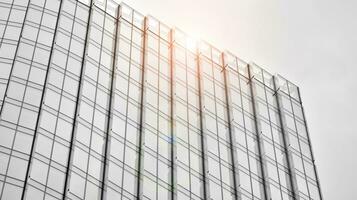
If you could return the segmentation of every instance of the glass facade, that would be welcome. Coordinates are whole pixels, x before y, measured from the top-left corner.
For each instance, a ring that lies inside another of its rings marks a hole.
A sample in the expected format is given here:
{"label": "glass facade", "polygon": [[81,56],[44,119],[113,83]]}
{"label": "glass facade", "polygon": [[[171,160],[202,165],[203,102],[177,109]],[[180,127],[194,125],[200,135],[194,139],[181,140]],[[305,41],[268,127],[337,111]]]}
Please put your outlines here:
{"label": "glass facade", "polygon": [[119,4],[113,0],[1,0],[0,5],[0,200],[29,199],[148,199],[153,200],[218,199],[307,200],[322,200],[321,192],[302,104],[298,87],[279,75],[272,75],[254,63],[247,63],[229,52],[222,52],[206,42],[193,40],[179,29],[170,28],[151,16],[144,16],[123,3]]}

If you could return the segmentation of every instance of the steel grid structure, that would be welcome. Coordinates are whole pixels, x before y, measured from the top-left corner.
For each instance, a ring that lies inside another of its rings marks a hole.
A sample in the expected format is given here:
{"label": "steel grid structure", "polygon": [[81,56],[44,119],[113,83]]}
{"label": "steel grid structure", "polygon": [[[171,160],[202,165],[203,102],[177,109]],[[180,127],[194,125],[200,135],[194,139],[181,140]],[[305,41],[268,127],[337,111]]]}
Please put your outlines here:
{"label": "steel grid structure", "polygon": [[300,94],[298,87],[279,75],[272,75],[254,63],[247,63],[228,52],[222,52],[204,41],[195,41],[178,29],[173,29],[150,16],[144,16],[123,3],[119,4],[111,0],[1,0],[0,6],[0,200],[30,199],[193,199],[264,199],[280,200],[284,199],[318,200],[322,198]]}

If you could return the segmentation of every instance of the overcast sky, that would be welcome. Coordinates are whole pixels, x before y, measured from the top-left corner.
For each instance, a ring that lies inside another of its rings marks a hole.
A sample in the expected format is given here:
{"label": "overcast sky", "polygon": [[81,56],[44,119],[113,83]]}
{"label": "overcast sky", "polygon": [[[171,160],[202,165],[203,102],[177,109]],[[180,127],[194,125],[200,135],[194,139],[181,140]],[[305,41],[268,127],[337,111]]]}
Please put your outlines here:
{"label": "overcast sky", "polygon": [[123,1],[143,14],[149,14],[171,26],[176,26],[188,34],[206,40],[220,49],[227,49],[246,61],[253,61],[272,73],[279,73],[300,87],[304,107],[306,115],[323,194],[325,200],[357,200],[357,133],[356,129],[357,121],[357,0],[291,0],[287,1],[271,0],[141,0],[128,0]]}

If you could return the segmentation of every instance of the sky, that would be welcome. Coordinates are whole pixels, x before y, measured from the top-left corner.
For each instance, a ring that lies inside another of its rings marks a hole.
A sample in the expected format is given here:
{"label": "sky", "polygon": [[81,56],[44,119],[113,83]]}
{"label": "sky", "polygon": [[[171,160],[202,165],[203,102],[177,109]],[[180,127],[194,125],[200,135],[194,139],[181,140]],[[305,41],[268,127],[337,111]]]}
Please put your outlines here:
{"label": "sky", "polygon": [[325,200],[357,200],[357,155],[357,130],[352,127],[357,125],[357,0],[292,0],[288,1],[276,0],[152,0],[126,0],[124,2],[143,14],[150,14],[171,27],[177,27],[193,37],[202,39],[222,50],[228,50],[247,62],[252,61],[272,73],[278,73],[299,86],[304,107],[323,195]]}

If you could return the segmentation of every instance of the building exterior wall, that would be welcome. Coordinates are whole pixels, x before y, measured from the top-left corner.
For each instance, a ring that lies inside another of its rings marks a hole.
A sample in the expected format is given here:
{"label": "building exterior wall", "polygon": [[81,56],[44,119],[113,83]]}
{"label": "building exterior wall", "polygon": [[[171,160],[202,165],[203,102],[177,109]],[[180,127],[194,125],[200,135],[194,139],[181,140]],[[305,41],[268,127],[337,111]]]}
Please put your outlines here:
{"label": "building exterior wall", "polygon": [[298,87],[279,75],[272,75],[254,63],[246,63],[231,53],[220,51],[205,41],[195,41],[178,29],[173,29],[150,16],[145,16],[125,5],[109,0],[2,0],[0,6],[0,199],[8,200],[25,199],[217,199],[270,199],[274,200],[289,199],[322,199],[304,113]]}

